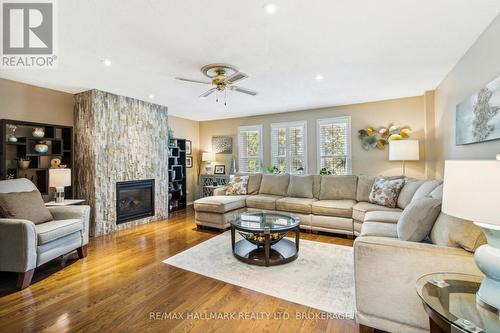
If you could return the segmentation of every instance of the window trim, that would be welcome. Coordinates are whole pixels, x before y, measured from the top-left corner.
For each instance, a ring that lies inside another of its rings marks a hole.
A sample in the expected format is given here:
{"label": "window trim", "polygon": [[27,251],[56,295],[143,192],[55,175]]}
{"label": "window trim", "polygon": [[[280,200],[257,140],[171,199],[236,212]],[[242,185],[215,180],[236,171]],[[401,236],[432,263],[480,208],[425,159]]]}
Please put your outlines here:
{"label": "window trim", "polygon": [[[270,128],[270,162],[273,163],[273,141],[272,143],[273,138],[272,134],[274,128],[286,127],[287,129],[291,127],[299,126],[303,126],[304,130],[304,174],[308,174],[308,151],[307,128],[307,120],[301,120],[299,121],[283,122],[275,123],[271,123]],[[290,169],[291,165],[287,165],[289,161],[287,161],[286,173],[292,174]],[[286,145],[287,154],[290,148],[290,143],[288,139]],[[286,158],[288,160],[289,156],[287,155]]]}
{"label": "window trim", "polygon": [[348,157],[346,163],[346,174],[351,176],[352,172],[352,137],[351,116],[340,116],[338,117],[322,118],[316,120],[316,129],[317,135],[316,133],[317,145],[317,171],[319,175],[321,168],[321,157],[322,159],[321,150],[321,133],[320,128],[322,124],[329,123],[343,123],[341,124],[347,123],[348,131],[347,149]]}
{"label": "window trim", "polygon": [[243,171],[246,173],[261,173],[263,170],[263,149],[264,151],[263,142],[263,127],[262,123],[257,125],[251,125],[239,126],[238,129],[238,134],[237,138],[238,142],[238,169],[241,170],[240,165],[241,167],[241,159],[244,158],[248,159],[250,157],[242,157],[241,154],[242,150],[240,149],[241,147],[239,146],[240,142],[240,135],[241,131],[253,131],[257,130],[259,133],[259,153],[258,157],[260,161],[259,166],[260,164],[260,170],[259,170],[255,172]]}

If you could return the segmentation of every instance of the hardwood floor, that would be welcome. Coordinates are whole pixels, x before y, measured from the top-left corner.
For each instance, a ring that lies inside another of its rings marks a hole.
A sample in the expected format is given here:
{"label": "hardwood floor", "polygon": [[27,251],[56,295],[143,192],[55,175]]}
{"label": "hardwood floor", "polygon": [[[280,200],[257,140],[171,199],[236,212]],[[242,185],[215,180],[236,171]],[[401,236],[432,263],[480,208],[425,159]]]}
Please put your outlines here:
{"label": "hardwood floor", "polygon": [[[53,261],[35,270],[33,285],[22,291],[15,291],[16,273],[0,273],[0,331],[5,332],[160,332],[357,332],[354,320],[330,320],[313,317],[326,314],[317,310],[185,271],[162,263],[164,259],[217,235],[216,231],[196,230],[193,210],[177,213],[167,221],[155,222],[90,240],[87,257],[79,261],[76,253]],[[268,313],[277,318],[263,319],[226,319],[209,320],[188,318],[187,313],[198,315],[212,312],[257,313]],[[352,245],[353,240],[326,235],[302,233],[300,238],[344,245]],[[295,314],[304,314],[314,319],[298,320]],[[287,313],[291,319],[283,320],[278,317],[282,313]]]}

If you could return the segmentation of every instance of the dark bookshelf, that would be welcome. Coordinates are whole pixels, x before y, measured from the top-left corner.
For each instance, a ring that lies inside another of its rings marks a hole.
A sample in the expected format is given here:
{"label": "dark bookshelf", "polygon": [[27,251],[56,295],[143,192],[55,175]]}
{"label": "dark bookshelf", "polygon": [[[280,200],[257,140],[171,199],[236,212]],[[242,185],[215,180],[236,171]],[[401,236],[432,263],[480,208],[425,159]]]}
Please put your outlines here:
{"label": "dark bookshelf", "polygon": [[168,166],[169,188],[169,212],[173,212],[185,209],[187,205],[186,180],[186,139],[173,138],[175,139],[169,139],[168,158],[169,161]]}
{"label": "dark bookshelf", "polygon": [[[61,158],[61,164],[68,166],[67,168],[73,169],[73,127],[51,124],[30,122],[6,119],[0,120],[0,136],[1,140],[0,147],[0,180],[15,178],[26,178],[30,180],[35,184],[42,195],[49,195],[49,172],[51,159],[56,158]],[[45,141],[49,148],[48,153],[37,153],[34,148],[38,141]],[[9,134],[8,125],[13,125],[17,127],[16,134],[17,142],[8,142]],[[18,167],[17,159],[24,156],[28,157],[30,161],[28,169],[22,169]],[[34,128],[43,128],[45,133],[44,138],[37,138],[32,136],[32,132]],[[73,177],[71,186],[65,188],[65,198],[73,198],[74,184]]]}

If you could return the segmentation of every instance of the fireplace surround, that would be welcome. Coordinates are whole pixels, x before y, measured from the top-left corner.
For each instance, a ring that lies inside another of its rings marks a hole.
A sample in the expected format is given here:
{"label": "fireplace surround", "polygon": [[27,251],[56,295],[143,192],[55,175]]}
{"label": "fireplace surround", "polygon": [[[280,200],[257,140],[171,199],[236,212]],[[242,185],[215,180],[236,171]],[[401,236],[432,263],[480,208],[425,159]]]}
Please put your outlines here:
{"label": "fireplace surround", "polygon": [[116,182],[116,223],[119,224],[138,219],[155,215],[155,206],[154,202],[155,196],[155,179],[148,179],[146,180],[124,181]]}

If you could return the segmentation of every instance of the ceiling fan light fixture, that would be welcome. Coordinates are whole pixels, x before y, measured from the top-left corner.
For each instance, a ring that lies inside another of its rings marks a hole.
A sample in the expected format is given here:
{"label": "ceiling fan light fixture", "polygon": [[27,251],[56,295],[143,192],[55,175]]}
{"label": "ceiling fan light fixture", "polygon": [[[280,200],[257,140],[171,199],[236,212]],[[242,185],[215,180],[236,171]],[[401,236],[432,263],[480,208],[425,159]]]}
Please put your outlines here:
{"label": "ceiling fan light fixture", "polygon": [[272,3],[267,3],[263,8],[266,13],[270,15],[272,15],[276,14],[279,9],[279,8],[276,4]]}

